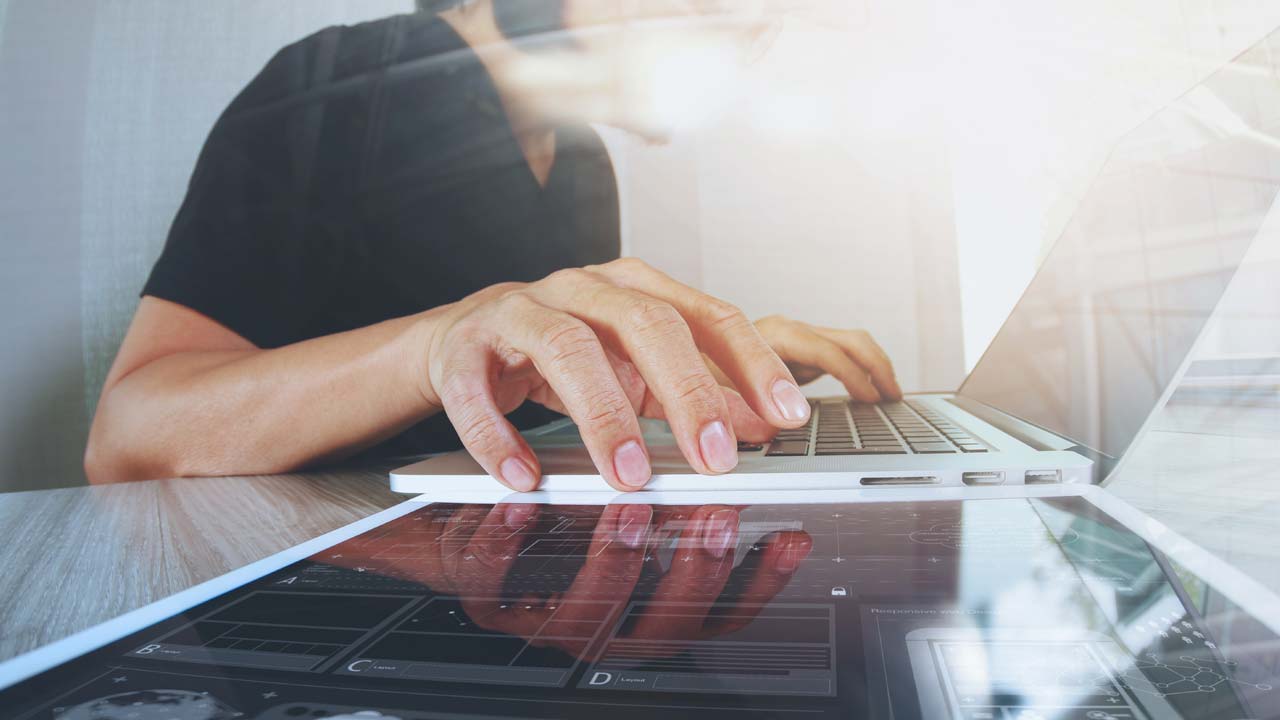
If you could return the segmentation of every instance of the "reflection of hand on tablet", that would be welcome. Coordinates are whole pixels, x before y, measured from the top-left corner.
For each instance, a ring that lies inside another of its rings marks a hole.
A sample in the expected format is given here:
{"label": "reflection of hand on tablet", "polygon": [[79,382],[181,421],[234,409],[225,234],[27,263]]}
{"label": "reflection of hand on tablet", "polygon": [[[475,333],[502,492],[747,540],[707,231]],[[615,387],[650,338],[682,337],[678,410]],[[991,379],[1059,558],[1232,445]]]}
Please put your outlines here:
{"label": "reflection of hand on tablet", "polygon": [[[527,595],[517,598],[501,598],[501,591],[519,548],[512,550],[499,539],[492,548],[484,548],[484,540],[471,544],[488,560],[466,566],[471,576],[454,582],[467,588],[460,595],[460,605],[475,623],[484,628],[530,639],[536,646],[553,646],[576,656],[585,656],[587,642],[601,626],[614,622],[630,596],[642,570],[651,529],[652,509],[643,503],[606,506],[596,521],[584,562],[569,588],[563,592],[543,596]],[[551,632],[545,628],[552,621],[555,626]],[[516,507],[499,505],[493,510]],[[552,638],[537,637],[540,633]]]}
{"label": "reflection of hand on tablet", "polygon": [[[702,506],[686,514],[673,509],[677,516],[683,515],[689,519],[681,528],[669,569],[659,581],[651,599],[619,635],[629,639],[691,641],[704,640],[739,630],[751,622],[764,604],[768,603],[787,584],[792,574],[811,549],[813,540],[804,531],[786,531],[772,534],[760,551],[759,562],[733,568],[738,535],[739,509],[726,506]],[[741,591],[730,603],[720,599],[732,577],[738,574],[748,574]],[[669,655],[678,651],[673,645],[655,646],[655,657]],[[675,609],[671,614],[663,611],[668,608]]]}
{"label": "reflection of hand on tablet", "polygon": [[[476,550],[476,558],[486,556],[492,562],[469,565],[474,573],[494,573],[486,582],[474,576],[464,586],[468,587],[460,602],[472,620],[482,627],[532,639],[534,645],[551,645],[576,656],[585,656],[588,639],[613,626],[626,606],[648,558],[655,559],[652,540],[665,519],[680,518],[671,566],[658,580],[653,596],[624,631],[625,637],[649,640],[689,641],[706,639],[742,629],[786,584],[799,563],[811,551],[812,539],[802,531],[776,532],[762,549],[759,562],[734,569],[734,549],[738,540],[739,509],[719,504],[690,508],[662,508],[656,515],[648,505],[625,504],[607,506],[597,520],[584,563],[567,592],[547,597],[526,596],[520,604],[497,600],[507,572],[514,560],[511,552],[498,556],[492,548]],[[749,573],[740,595],[729,604],[719,600],[734,573]],[[679,650],[668,643],[654,654],[668,656]],[[569,640],[537,638],[537,633],[578,639]],[[554,633],[544,629],[549,622],[556,623]],[[678,613],[664,613],[664,608],[678,607]],[[484,544],[473,541],[468,547],[475,550]]]}
{"label": "reflection of hand on tablet", "polygon": [[[804,531],[781,531],[760,542],[759,559],[734,568],[741,507],[717,505],[652,508],[644,504],[615,504],[604,507],[598,515],[572,516],[568,527],[591,527],[591,538],[582,563],[569,587],[561,593],[511,595],[506,582],[522,552],[547,528],[538,526],[541,514],[552,511],[538,504],[506,503],[497,505],[463,505],[404,536],[391,533],[359,549],[343,548],[342,557],[331,561],[347,567],[367,566],[427,586],[437,593],[458,596],[461,607],[477,627],[527,638],[535,645],[553,647],[585,658],[588,640],[617,623],[645,569],[661,572],[652,595],[620,632],[626,638],[691,642],[721,635],[744,628],[785,585],[813,545]],[[670,543],[676,549],[668,569],[658,570],[657,548]],[[398,559],[374,558],[386,549],[411,543],[413,549]],[[727,602],[720,597],[736,574],[735,597]],[[663,656],[678,652],[677,646],[668,644],[659,651]],[[554,508],[556,515],[573,512],[566,508]]]}

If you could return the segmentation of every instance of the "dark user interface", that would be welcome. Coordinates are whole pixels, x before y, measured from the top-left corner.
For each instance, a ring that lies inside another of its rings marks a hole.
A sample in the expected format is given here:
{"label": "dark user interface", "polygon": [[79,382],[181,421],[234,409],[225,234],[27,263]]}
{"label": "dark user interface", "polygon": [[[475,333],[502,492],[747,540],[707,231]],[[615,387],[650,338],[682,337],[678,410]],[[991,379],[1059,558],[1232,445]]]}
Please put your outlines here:
{"label": "dark user interface", "polygon": [[1275,638],[1271,631],[1080,498],[732,506],[430,505],[0,693],[3,717],[72,720],[196,720],[320,718],[421,720],[448,717],[512,718],[751,717],[1015,720],[1227,719],[1280,717]]}

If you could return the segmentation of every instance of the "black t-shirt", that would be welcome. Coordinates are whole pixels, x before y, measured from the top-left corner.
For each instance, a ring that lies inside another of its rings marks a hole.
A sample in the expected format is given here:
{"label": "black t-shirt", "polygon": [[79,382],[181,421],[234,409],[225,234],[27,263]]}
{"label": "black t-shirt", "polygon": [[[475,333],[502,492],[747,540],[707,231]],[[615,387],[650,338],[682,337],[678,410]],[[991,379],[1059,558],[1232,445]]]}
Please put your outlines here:
{"label": "black t-shirt", "polygon": [[[613,170],[602,142],[588,126],[563,126],[556,129],[556,158],[545,187],[540,186],[526,163],[491,79],[473,52],[447,24],[431,15],[406,15],[355,26],[328,28],[280,51],[223,113],[207,139],[162,253],[142,293],[193,308],[265,349],[366,326],[452,302],[484,287],[504,281],[534,281],[558,269],[610,261],[619,255],[618,199]],[[412,454],[458,447],[458,439],[442,413],[376,449],[377,454]],[[526,406],[514,415],[521,426],[545,421],[553,415]]]}

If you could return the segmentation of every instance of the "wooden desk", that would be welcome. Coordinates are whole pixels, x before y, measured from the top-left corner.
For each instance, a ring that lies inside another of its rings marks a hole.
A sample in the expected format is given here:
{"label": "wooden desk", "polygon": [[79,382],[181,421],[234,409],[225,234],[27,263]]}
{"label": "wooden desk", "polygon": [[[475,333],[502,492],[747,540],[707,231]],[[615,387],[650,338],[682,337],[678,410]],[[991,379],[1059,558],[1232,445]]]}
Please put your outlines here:
{"label": "wooden desk", "polygon": [[[387,490],[386,468],[371,470],[263,477],[166,480],[104,487],[75,488],[0,495],[0,545],[6,552],[0,573],[0,661],[151,602],[354,521],[406,499]],[[1199,405],[1168,409],[1135,452],[1131,464],[1108,490],[1280,593],[1280,512],[1280,408],[1215,408]]]}
{"label": "wooden desk", "polygon": [[17,655],[280,551],[403,501],[407,497],[390,492],[385,469],[265,477],[177,479],[83,488],[71,488],[0,495],[0,545],[5,554],[0,575],[0,660]]}

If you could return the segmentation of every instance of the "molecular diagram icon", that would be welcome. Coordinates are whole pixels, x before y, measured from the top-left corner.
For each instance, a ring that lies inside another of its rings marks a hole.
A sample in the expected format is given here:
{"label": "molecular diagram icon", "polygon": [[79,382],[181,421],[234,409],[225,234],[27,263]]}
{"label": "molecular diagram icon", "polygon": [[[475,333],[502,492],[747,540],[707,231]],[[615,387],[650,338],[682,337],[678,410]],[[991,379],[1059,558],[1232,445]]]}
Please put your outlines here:
{"label": "molecular diagram icon", "polygon": [[[1226,675],[1213,663],[1186,655],[1180,656],[1176,661],[1163,659],[1153,654],[1135,659],[1132,664],[1117,673],[1115,680],[1130,690],[1160,697],[1192,693],[1213,693],[1229,682],[1251,687],[1261,691],[1272,690],[1272,685],[1245,682]],[[1233,669],[1234,663],[1228,660],[1224,665],[1227,670]],[[1100,684],[1108,681],[1104,678],[1098,678]]]}

